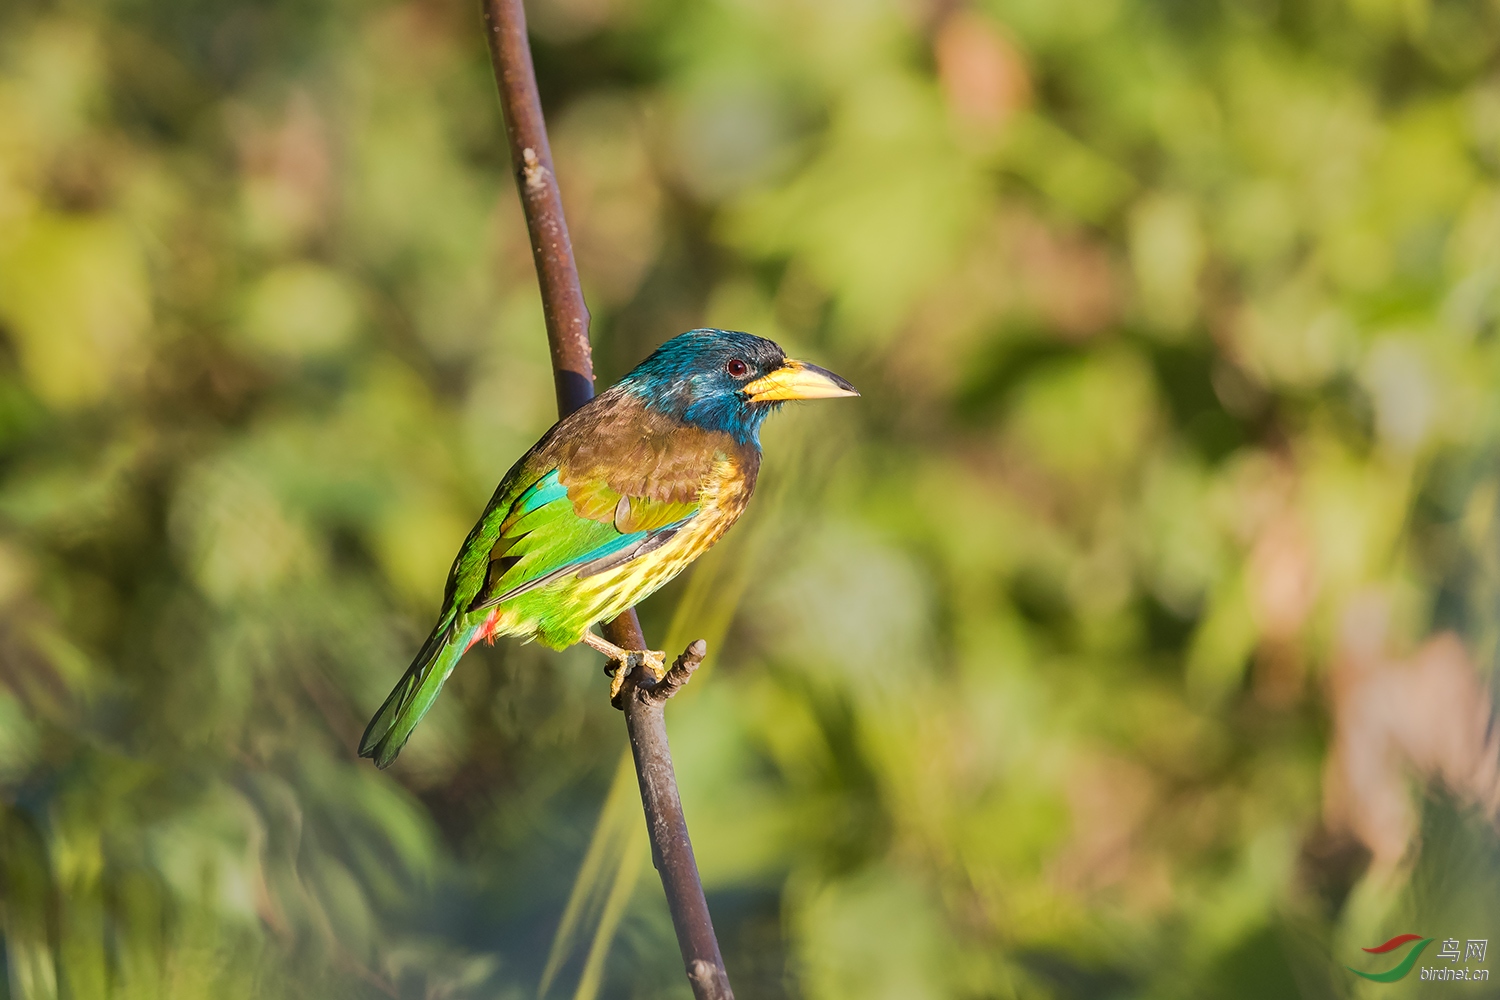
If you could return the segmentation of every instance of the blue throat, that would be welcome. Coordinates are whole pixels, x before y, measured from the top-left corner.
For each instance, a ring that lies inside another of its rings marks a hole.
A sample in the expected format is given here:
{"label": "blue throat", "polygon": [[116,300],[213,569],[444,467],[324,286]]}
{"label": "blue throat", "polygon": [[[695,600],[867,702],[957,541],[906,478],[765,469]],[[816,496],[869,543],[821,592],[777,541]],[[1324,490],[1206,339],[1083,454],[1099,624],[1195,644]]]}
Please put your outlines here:
{"label": "blue throat", "polygon": [[680,417],[685,423],[705,429],[727,433],[740,444],[760,448],[760,427],[775,404],[754,405],[732,396],[727,400],[712,398],[698,401],[688,406]]}
{"label": "blue throat", "polygon": [[738,444],[760,448],[759,436],[762,423],[776,405],[753,405],[733,390],[696,386],[693,379],[682,380],[650,374],[638,378],[634,372],[621,381],[620,388],[643,402],[647,409],[701,429],[729,434]]}

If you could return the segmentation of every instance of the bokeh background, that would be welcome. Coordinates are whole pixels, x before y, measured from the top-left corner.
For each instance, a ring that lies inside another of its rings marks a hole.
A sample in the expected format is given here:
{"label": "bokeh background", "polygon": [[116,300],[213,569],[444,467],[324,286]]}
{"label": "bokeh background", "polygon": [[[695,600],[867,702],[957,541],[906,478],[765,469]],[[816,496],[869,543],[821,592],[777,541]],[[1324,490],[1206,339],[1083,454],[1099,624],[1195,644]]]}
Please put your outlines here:
{"label": "bokeh background", "polygon": [[[1500,7],[1489,0],[537,0],[531,11],[536,60],[605,382],[673,333],[702,324],[753,330],[850,377],[864,398],[791,408],[768,427],[761,495],[731,539],[642,609],[649,637],[671,649],[707,637],[710,665],[668,711],[683,793],[731,975],[744,999],[1493,997],[1495,984],[1364,984],[1343,967],[1385,968],[1358,950],[1397,934],[1500,940],[1500,751],[1489,688],[1500,630]],[[505,644],[471,653],[394,768],[382,774],[352,754],[359,733],[431,625],[450,558],[499,477],[554,416],[544,330],[476,6],[459,0],[7,0],[0,15],[0,995],[17,999],[178,998],[644,998],[688,996],[598,657]]]}

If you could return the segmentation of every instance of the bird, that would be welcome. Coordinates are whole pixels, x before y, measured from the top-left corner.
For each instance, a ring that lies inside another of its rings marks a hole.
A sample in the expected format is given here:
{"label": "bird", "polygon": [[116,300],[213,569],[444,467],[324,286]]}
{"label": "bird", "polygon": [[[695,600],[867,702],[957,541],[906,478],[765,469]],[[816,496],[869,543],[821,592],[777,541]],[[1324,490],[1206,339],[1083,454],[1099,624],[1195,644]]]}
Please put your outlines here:
{"label": "bird", "polygon": [[789,358],[775,342],[745,332],[705,328],[674,335],[611,387],[553,425],[507,472],[452,563],[438,620],[413,662],[369,723],[358,750],[383,770],[394,761],[463,655],[477,643],[508,635],[560,650],[583,642],[615,663],[612,699],[632,670],[643,667],[658,681],[665,672],[664,652],[623,650],[591,631],[594,623],[609,621],[660,588],[710,548],[741,517],[753,493],[761,461],[760,432],[764,420],[788,401],[860,395],[847,380],[819,366]]}

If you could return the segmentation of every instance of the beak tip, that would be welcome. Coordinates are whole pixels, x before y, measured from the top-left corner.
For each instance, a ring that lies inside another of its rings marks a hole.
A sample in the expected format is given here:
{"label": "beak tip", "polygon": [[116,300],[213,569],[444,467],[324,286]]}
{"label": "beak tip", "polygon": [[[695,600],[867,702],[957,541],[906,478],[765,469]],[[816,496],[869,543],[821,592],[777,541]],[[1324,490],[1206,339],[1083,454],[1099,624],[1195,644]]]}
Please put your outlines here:
{"label": "beak tip", "polygon": [[840,395],[857,397],[862,394],[847,380],[835,373],[821,367],[804,363],[805,367],[815,372],[841,391],[832,395],[836,396]]}

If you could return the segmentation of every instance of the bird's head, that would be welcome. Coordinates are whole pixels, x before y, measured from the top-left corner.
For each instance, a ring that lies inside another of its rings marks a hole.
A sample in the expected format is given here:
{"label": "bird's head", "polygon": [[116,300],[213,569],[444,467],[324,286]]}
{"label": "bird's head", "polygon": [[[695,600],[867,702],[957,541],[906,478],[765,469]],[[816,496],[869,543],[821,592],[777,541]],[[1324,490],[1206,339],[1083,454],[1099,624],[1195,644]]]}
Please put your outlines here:
{"label": "bird's head", "polygon": [[773,341],[740,332],[698,328],[671,338],[621,380],[618,387],[642,400],[646,406],[695,426],[731,434],[742,443],[759,444],[759,429],[766,416],[785,401],[859,395],[853,386],[839,376],[817,366],[788,358]]}

